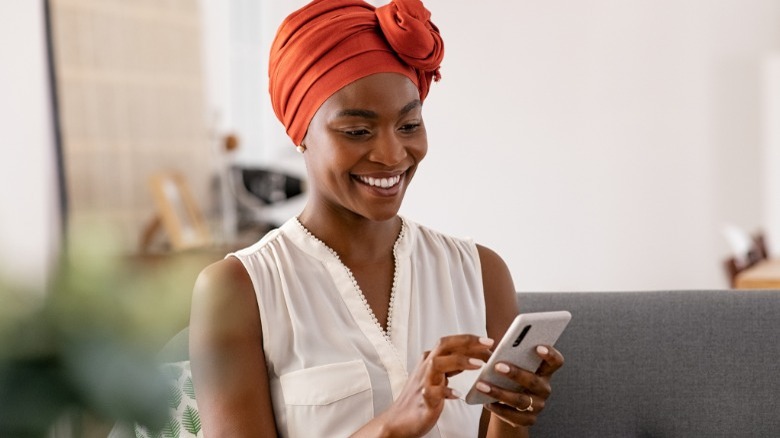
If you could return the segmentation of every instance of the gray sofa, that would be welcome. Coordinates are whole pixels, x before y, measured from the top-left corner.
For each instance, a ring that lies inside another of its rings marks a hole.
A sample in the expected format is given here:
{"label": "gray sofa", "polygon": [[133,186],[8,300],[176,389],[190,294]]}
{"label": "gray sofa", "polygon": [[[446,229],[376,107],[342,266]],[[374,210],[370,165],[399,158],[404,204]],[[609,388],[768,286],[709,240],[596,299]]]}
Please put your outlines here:
{"label": "gray sofa", "polygon": [[[532,437],[577,438],[600,437],[617,438],[780,437],[780,291],[720,291],[518,293],[521,312],[569,310],[573,319],[556,345],[566,357],[565,366],[553,377],[553,395],[532,432]],[[176,362],[188,359],[188,331],[184,330],[171,340],[163,352],[163,361]],[[117,427],[109,437],[135,437],[130,430]]]}
{"label": "gray sofa", "polygon": [[566,357],[565,365],[553,378],[553,395],[531,434],[536,437],[780,437],[780,291],[721,291],[700,291],[568,293],[519,293],[518,297],[522,312],[557,310],[570,310],[573,320],[556,345]]}

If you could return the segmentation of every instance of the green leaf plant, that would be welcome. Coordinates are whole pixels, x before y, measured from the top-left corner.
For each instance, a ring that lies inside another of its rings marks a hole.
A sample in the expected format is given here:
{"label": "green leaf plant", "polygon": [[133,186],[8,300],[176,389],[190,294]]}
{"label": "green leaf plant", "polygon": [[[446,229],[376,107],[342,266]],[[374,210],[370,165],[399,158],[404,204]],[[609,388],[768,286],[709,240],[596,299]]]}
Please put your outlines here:
{"label": "green leaf plant", "polygon": [[[164,436],[178,436],[179,429],[168,423],[168,387],[154,355],[166,339],[185,325],[188,313],[188,295],[195,278],[186,278],[181,274],[193,272],[170,263],[152,272],[136,269],[117,248],[111,236],[94,229],[69,239],[68,251],[61,255],[46,291],[31,290],[0,280],[0,437],[44,437],[59,418],[76,409],[106,420],[142,424],[150,430],[162,430]],[[193,420],[190,426],[200,425]]]}

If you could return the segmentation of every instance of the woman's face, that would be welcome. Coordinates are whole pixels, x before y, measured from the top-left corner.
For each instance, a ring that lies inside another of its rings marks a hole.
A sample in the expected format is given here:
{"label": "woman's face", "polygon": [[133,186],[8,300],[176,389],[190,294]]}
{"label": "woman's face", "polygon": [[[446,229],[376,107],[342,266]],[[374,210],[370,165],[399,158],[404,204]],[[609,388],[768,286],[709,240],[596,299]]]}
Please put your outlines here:
{"label": "woman's face", "polygon": [[330,97],[318,110],[310,123],[304,142],[306,148],[305,157],[310,183],[310,201],[316,208],[326,208],[338,214],[352,214],[378,221],[390,219],[397,214],[407,187],[420,161],[425,157],[427,150],[427,137],[421,113],[422,109],[417,88],[409,78],[396,73],[379,73],[360,79],[343,88]]}

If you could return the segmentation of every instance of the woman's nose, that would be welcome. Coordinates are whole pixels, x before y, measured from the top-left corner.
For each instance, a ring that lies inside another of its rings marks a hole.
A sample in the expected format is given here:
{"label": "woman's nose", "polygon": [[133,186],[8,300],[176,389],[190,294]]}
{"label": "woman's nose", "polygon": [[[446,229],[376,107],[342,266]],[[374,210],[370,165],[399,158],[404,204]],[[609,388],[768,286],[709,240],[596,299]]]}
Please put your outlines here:
{"label": "woman's nose", "polygon": [[371,160],[389,166],[395,165],[401,162],[407,156],[407,152],[402,140],[398,136],[391,134],[384,136],[377,142],[370,155]]}

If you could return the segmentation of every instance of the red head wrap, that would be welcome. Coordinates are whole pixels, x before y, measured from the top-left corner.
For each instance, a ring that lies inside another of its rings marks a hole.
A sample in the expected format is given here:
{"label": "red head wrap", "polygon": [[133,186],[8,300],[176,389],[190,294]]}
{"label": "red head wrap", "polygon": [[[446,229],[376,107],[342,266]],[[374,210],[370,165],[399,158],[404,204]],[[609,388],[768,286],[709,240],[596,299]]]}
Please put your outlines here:
{"label": "red head wrap", "polygon": [[314,0],[285,19],[278,31],[271,49],[269,68],[269,89],[274,110],[293,142],[298,145],[302,142],[312,118],[324,101],[341,88],[359,79],[375,73],[390,72],[403,74],[410,78],[418,88],[421,101],[427,96],[431,81],[439,79],[439,66],[443,57],[443,43],[437,27],[430,21],[430,13],[419,0],[393,0],[387,5],[375,8],[361,0]]}

